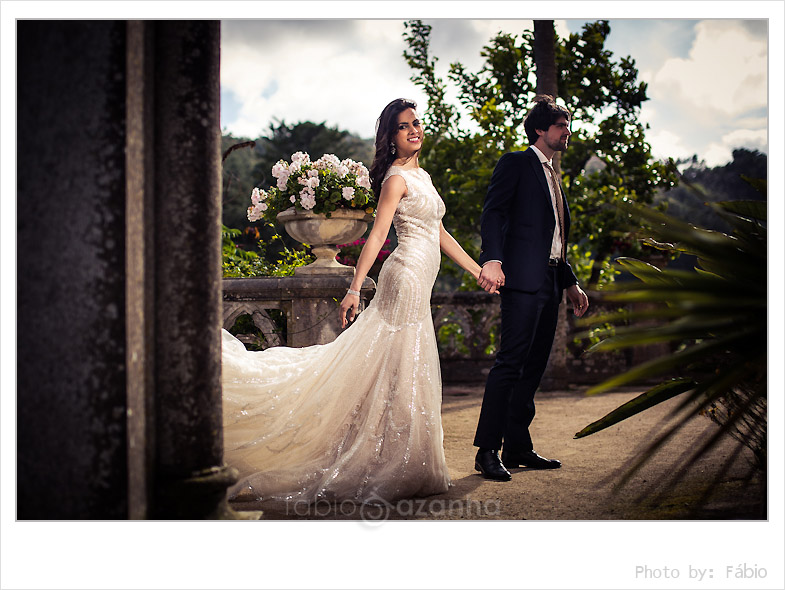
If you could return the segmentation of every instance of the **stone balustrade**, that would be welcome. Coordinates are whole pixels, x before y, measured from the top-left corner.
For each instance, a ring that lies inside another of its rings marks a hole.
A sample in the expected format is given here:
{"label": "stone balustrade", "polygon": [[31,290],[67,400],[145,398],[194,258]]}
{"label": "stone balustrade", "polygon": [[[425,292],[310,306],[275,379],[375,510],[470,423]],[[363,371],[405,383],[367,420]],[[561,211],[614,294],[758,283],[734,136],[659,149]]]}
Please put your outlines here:
{"label": "stone balustrade", "polygon": [[[281,345],[299,347],[332,341],[339,334],[338,306],[350,281],[350,277],[311,276],[303,277],[223,279],[223,327],[230,330],[241,316],[248,315],[251,321],[244,325],[257,328],[265,336],[261,341],[255,336],[238,334],[239,339],[260,349]],[[445,382],[483,383],[493,363],[499,342],[500,298],[477,290],[472,292],[434,293],[431,300],[434,328],[436,332],[443,378]],[[588,343],[576,340],[576,335],[583,329],[576,327],[570,304],[561,306],[561,314],[552,352],[542,384],[543,389],[559,389],[596,383],[642,360],[641,355],[621,352],[585,355]],[[375,283],[367,278],[362,290],[361,306],[368,305],[375,291]],[[589,293],[593,314],[605,308],[599,293]]]}
{"label": "stone balustrade", "polygon": [[[281,345],[299,347],[330,342],[341,332],[339,316],[339,306],[353,277],[336,275],[313,275],[311,276],[235,278],[223,278],[223,327],[229,331],[240,316],[249,315],[252,323],[263,335],[262,342],[257,341],[257,337],[249,335],[237,336],[247,344],[254,343],[258,349]],[[376,286],[372,279],[366,278],[361,290],[361,310],[372,299]]]}

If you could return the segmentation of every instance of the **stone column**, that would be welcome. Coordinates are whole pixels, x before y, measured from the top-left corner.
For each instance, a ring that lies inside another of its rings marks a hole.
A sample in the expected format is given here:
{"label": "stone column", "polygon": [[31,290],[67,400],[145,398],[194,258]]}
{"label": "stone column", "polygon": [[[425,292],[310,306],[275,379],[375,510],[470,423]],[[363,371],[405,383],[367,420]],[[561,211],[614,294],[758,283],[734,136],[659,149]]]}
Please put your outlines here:
{"label": "stone column", "polygon": [[230,516],[225,497],[226,488],[236,481],[236,471],[223,465],[223,439],[221,415],[221,352],[220,327],[222,322],[220,111],[219,73],[220,57],[220,23],[215,21],[161,21],[149,24],[154,28],[154,116],[155,198],[154,214],[155,236],[155,384],[156,494],[153,516],[165,518],[218,518]]}
{"label": "stone column", "polygon": [[219,22],[19,21],[18,25],[18,284],[17,399],[18,519],[220,518],[238,516],[226,506],[225,489],[236,480],[236,472],[223,465],[221,417],[221,326],[219,62]]}

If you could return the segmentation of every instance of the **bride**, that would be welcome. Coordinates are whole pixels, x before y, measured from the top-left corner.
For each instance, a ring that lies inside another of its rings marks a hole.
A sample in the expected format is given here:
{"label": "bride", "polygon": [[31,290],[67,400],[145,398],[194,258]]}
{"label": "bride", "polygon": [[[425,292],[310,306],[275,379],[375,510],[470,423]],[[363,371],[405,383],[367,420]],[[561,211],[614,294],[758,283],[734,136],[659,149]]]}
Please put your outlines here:
{"label": "bride", "polygon": [[[353,279],[340,308],[342,326],[354,322],[331,343],[301,348],[276,347],[259,352],[246,351],[242,343],[223,330],[223,391],[225,459],[242,474],[239,482],[230,489],[230,497],[246,490],[260,500],[296,502],[341,501],[374,502],[437,494],[447,491],[450,481],[442,444],[440,366],[430,307],[431,291],[439,269],[441,250],[477,279],[481,269],[440,223],[446,208],[418,160],[424,135],[414,102],[398,98],[387,105],[378,119],[374,161],[370,170],[372,187],[379,200],[374,225],[359,257]],[[380,270],[376,294],[367,308],[358,316],[359,290],[393,223],[399,243]]]}

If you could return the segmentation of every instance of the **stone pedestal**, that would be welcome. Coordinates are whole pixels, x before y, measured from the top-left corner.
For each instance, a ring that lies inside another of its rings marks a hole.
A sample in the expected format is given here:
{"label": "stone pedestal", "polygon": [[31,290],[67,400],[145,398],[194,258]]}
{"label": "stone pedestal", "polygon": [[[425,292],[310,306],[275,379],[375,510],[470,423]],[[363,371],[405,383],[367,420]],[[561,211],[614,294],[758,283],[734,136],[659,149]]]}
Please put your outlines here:
{"label": "stone pedestal", "polygon": [[295,269],[295,276],[353,276],[355,268],[338,263],[336,259],[339,249],[335,246],[355,241],[366,232],[368,224],[373,221],[373,216],[363,211],[343,208],[332,212],[328,218],[325,214],[317,214],[305,211],[299,211],[292,207],[278,214],[276,219],[283,225],[290,236],[302,243],[311,245],[316,260],[310,264]]}

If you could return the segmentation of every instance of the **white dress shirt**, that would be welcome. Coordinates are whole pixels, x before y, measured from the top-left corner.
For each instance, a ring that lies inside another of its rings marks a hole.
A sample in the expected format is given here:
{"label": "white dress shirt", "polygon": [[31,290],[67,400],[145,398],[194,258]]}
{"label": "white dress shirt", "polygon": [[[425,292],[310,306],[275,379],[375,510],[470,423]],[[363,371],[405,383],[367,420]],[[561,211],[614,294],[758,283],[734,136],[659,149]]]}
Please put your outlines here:
{"label": "white dress shirt", "polygon": [[556,198],[562,198],[560,187],[554,186],[553,180],[547,167],[552,167],[552,161],[547,159],[541,151],[533,145],[531,149],[535,152],[543,166],[543,168],[550,191],[552,207],[556,223],[552,241],[550,258],[561,259],[562,255],[562,246],[561,229],[558,216]]}

